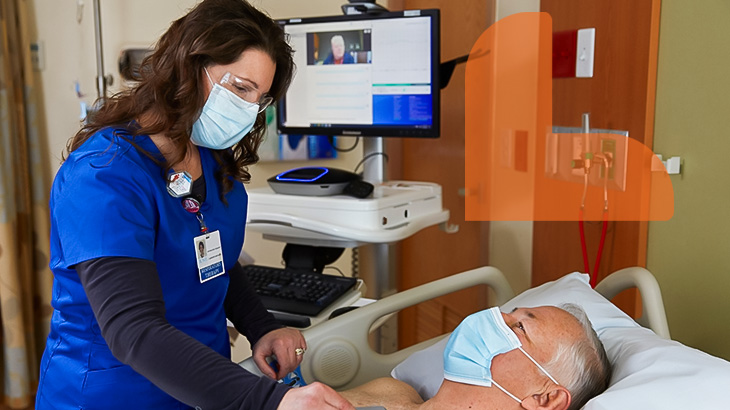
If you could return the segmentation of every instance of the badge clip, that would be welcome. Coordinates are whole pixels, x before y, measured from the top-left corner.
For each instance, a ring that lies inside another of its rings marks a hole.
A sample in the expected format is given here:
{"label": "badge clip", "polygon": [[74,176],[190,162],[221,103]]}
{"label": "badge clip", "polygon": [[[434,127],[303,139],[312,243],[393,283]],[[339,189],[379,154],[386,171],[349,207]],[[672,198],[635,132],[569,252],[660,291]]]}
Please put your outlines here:
{"label": "badge clip", "polygon": [[201,206],[200,202],[196,199],[192,197],[183,198],[181,202],[183,207],[186,211],[195,215],[200,225],[200,233],[207,233],[208,229],[204,221],[203,215],[200,211]]}

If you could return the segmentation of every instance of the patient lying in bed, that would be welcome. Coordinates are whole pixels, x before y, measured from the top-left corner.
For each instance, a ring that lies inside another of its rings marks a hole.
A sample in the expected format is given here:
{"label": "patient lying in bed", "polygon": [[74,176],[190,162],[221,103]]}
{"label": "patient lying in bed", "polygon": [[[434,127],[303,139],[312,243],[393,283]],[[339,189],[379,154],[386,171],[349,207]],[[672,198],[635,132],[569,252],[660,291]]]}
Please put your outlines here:
{"label": "patient lying in bed", "polygon": [[506,314],[495,308],[476,313],[466,318],[451,335],[444,351],[444,379],[436,394],[424,400],[412,386],[393,378],[380,378],[354,389],[342,392],[343,396],[356,406],[383,406],[389,410],[402,409],[461,409],[465,408],[484,409],[538,409],[567,410],[580,409],[589,399],[605,390],[609,384],[611,370],[604,348],[582,309],[576,305],[566,304],[559,308],[548,306],[532,308],[520,308]]}

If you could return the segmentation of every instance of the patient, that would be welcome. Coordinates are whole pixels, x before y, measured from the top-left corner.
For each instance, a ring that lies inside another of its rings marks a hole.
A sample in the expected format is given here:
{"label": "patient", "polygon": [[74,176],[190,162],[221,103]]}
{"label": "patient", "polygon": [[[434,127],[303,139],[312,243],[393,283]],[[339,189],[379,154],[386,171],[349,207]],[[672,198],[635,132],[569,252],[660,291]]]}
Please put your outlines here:
{"label": "patient", "polygon": [[466,317],[452,334],[444,351],[444,379],[437,393],[425,402],[410,385],[392,378],[381,378],[341,394],[356,406],[384,406],[387,410],[406,409],[519,409],[570,410],[579,409],[591,398],[608,388],[611,370],[605,351],[582,308],[567,303],[559,308],[546,306],[534,308],[520,308],[504,315],[496,307]]}

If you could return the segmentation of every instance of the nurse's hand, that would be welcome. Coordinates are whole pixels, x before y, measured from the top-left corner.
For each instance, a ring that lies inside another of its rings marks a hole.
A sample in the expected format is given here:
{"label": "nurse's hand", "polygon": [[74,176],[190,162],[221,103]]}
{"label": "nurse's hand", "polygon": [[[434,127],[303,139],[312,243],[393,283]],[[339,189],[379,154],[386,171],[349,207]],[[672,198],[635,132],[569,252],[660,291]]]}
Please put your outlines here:
{"label": "nurse's hand", "polygon": [[355,410],[354,406],[328,386],[316,382],[303,387],[290,389],[284,396],[277,409],[280,410],[290,410],[294,409],[303,410],[329,410],[333,409],[344,410]]}
{"label": "nurse's hand", "polygon": [[[281,328],[270,332],[266,334],[253,346],[252,355],[254,361],[259,369],[267,376],[273,379],[277,380],[282,378],[294,370],[301,362],[305,351],[307,347],[305,340],[300,331],[289,328]],[[271,366],[267,363],[266,358],[275,355],[278,363],[278,372],[274,371]]]}

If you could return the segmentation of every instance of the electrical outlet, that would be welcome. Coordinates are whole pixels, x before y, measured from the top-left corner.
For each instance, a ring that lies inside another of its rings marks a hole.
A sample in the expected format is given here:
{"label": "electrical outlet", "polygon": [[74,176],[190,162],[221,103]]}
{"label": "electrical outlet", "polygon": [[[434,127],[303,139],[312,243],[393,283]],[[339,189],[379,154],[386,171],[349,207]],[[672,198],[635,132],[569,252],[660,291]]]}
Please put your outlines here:
{"label": "electrical outlet", "polygon": [[[621,191],[625,191],[627,178],[629,142],[628,132],[624,131],[595,129],[591,131],[596,137],[596,142],[598,154],[610,155],[611,159],[608,172],[608,188]],[[605,166],[599,162],[596,167],[599,169],[591,183],[599,186],[603,186],[605,175]]]}
{"label": "electrical outlet", "polygon": [[[616,161],[616,142],[615,140],[603,138],[600,144],[600,152],[609,157],[610,159],[608,173],[608,179],[612,181],[614,180],[615,169],[614,165]],[[600,173],[600,178],[605,178],[606,172],[605,168],[605,164],[601,164]]]}
{"label": "electrical outlet", "polygon": [[[582,161],[584,158],[585,150],[584,146],[585,134],[576,134],[572,136],[572,155],[569,159],[572,166],[573,161]],[[583,176],[585,172],[583,168],[572,168],[571,173],[576,176]]]}
{"label": "electrical outlet", "polygon": [[45,66],[44,55],[44,48],[42,42],[38,41],[30,44],[31,57],[31,61],[32,67],[35,71],[40,71],[44,70]]}

